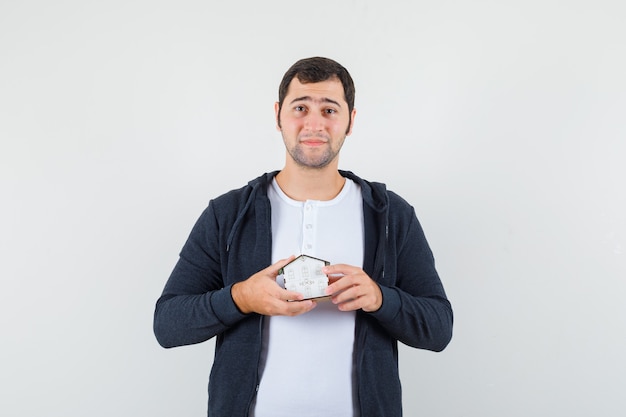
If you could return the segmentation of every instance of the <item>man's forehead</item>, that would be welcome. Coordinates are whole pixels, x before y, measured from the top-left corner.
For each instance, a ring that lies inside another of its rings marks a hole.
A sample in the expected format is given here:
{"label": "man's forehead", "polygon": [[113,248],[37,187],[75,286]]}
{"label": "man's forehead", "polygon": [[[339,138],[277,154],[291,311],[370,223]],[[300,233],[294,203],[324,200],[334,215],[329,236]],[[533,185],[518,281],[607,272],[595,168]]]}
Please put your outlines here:
{"label": "man's forehead", "polygon": [[296,77],[294,77],[289,85],[286,96],[286,101],[290,102],[300,100],[323,101],[346,102],[342,82],[336,77],[320,82],[303,83]]}

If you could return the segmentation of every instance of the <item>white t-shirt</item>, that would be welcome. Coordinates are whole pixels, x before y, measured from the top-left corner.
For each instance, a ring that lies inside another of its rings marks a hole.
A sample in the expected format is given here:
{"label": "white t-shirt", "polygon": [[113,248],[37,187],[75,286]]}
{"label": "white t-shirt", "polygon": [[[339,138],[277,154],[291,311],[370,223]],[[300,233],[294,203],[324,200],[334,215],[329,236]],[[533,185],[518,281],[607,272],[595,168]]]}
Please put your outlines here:
{"label": "white t-shirt", "polygon": [[[294,317],[277,316],[264,318],[263,345],[260,366],[261,381],[251,416],[258,417],[335,417],[356,416],[353,357],[355,312],[340,312],[331,301],[319,301],[317,307],[310,312]],[[334,199],[327,201],[296,201],[286,196],[274,180],[268,191],[272,212],[272,263],[290,256],[303,254],[326,260],[333,264],[340,263],[363,266],[364,241],[362,199],[360,187],[347,178],[344,187]]]}

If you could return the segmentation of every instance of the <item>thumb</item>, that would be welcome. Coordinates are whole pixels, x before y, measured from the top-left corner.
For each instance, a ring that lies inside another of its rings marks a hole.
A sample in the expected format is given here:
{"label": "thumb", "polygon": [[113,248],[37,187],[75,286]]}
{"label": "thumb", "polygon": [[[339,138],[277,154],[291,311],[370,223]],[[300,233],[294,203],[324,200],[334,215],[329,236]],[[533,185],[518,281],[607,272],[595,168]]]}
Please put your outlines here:
{"label": "thumb", "polygon": [[292,255],[288,258],[282,259],[269,266],[266,270],[274,277],[276,277],[281,269],[286,265],[293,261],[295,259],[295,255]]}

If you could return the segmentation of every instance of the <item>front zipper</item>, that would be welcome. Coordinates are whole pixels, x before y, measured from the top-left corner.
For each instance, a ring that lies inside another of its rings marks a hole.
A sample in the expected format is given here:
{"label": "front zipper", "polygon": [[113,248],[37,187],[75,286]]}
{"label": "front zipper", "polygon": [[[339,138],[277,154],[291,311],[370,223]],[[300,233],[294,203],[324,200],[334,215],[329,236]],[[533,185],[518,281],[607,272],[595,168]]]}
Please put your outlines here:
{"label": "front zipper", "polygon": [[255,379],[255,386],[254,391],[248,402],[247,410],[249,416],[250,414],[252,405],[257,395],[260,388],[259,367],[260,360],[262,351],[263,329],[264,316],[260,315],[259,323],[259,327],[260,339],[261,347],[259,348],[256,362]]}

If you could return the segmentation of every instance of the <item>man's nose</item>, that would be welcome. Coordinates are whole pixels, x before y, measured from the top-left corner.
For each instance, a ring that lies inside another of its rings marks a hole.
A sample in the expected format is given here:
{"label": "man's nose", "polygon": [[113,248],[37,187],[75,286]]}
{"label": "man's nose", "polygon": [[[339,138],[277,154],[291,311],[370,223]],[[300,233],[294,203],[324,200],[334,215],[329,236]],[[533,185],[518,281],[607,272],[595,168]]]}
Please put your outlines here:
{"label": "man's nose", "polygon": [[323,130],[324,124],[324,116],[317,112],[310,112],[307,116],[305,122],[305,126],[308,130],[313,131],[318,131]]}

